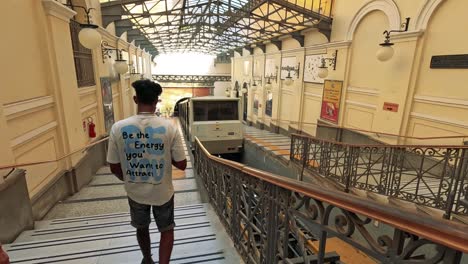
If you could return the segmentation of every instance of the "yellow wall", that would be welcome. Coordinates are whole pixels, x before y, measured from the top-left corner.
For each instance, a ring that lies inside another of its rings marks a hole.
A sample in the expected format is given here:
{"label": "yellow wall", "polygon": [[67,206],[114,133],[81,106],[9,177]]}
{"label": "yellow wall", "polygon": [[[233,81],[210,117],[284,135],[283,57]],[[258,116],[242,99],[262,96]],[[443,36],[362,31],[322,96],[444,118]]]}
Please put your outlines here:
{"label": "yellow wall", "polygon": [[[0,133],[5,136],[0,140],[1,152],[0,165],[41,161],[58,159],[64,155],[81,148],[96,139],[88,137],[87,125],[83,126],[91,117],[96,125],[98,137],[105,135],[101,92],[100,77],[110,76],[115,57],[103,64],[100,48],[93,50],[93,57],[96,85],[78,88],[76,79],[69,27],[69,19],[76,13],[56,2],[48,0],[7,0],[2,2],[2,8],[5,12],[0,21],[4,25],[15,23],[13,27],[4,27],[4,36],[12,36],[1,40],[0,47],[2,51],[0,87]],[[65,170],[69,169],[82,159],[83,154],[79,153],[68,158],[47,164],[24,167],[27,171],[26,177],[29,191],[32,198]],[[135,113],[132,98],[133,93],[129,86],[131,79],[135,80],[137,76],[121,75],[121,81],[113,83],[114,97],[114,115],[118,121]],[[146,77],[150,76],[150,55],[126,41],[126,37],[119,39],[111,29],[100,28],[99,33],[110,43],[119,43],[119,48],[124,49],[140,57],[144,57],[147,64],[143,73]],[[99,0],[83,0],[79,4],[95,8],[93,15],[95,23],[101,25]],[[83,14],[78,14],[75,19],[82,22]],[[6,173],[0,170],[0,175]]]}
{"label": "yellow wall", "polygon": [[[463,87],[468,81],[467,69],[430,69],[430,60],[433,55],[468,54],[467,43],[468,35],[461,33],[460,28],[468,28],[468,21],[460,19],[468,8],[468,2],[463,0],[416,0],[412,1],[398,0],[335,0],[334,4],[332,32],[330,41],[315,29],[302,32],[306,44],[302,48],[293,38],[282,38],[282,48],[279,52],[273,44],[267,44],[265,54],[256,52],[254,57],[276,58],[279,67],[282,58],[294,56],[301,63],[299,79],[290,86],[286,86],[281,80],[278,84],[273,83],[273,116],[270,121],[264,114],[252,115],[253,92],[249,92],[249,121],[275,125],[287,129],[291,127],[315,135],[317,122],[320,118],[323,84],[303,83],[304,55],[325,54],[329,57],[338,49],[338,60],[336,70],[329,68],[329,75],[326,79],[343,81],[343,87],[338,126],[413,137],[420,137],[466,135],[466,139],[424,140],[407,139],[395,136],[385,136],[374,133],[363,133],[377,140],[388,143],[435,144],[461,144],[468,139],[468,90]],[[383,30],[398,29],[407,16],[411,18],[408,32],[391,34],[395,52],[392,59],[386,62],[377,61],[376,53],[384,39]],[[242,72],[244,60],[253,58],[245,50],[243,56],[236,55],[233,59],[233,82],[251,81],[253,76],[244,76]],[[399,104],[397,113],[383,110],[384,103]],[[261,102],[264,106],[265,96],[262,92]]]}

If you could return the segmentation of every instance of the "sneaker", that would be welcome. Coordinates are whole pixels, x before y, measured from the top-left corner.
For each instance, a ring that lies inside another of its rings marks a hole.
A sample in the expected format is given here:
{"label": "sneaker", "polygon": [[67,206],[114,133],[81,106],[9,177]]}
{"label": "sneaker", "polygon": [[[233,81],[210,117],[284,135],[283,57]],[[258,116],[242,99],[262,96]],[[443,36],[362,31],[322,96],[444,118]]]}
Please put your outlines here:
{"label": "sneaker", "polygon": [[[145,259],[142,259],[142,260],[141,264],[146,264]],[[155,264],[155,263],[151,258],[151,262],[149,263],[154,264]]]}

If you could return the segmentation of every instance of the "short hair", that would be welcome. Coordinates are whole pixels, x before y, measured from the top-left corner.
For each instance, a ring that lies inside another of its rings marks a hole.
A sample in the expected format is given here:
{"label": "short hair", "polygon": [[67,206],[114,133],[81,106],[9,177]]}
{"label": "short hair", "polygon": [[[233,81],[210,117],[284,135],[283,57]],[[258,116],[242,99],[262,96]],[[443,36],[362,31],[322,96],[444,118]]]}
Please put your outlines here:
{"label": "short hair", "polygon": [[132,85],[135,90],[138,101],[139,102],[143,104],[152,104],[156,101],[157,101],[162,92],[162,87],[157,83],[148,79],[141,79],[143,80],[138,80],[132,83]]}

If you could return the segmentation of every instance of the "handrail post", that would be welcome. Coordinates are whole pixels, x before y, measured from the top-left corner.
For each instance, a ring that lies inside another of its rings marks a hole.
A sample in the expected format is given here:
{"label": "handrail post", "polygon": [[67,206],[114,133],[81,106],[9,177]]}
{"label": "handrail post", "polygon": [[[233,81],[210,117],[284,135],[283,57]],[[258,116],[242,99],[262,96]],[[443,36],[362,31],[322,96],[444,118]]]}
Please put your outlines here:
{"label": "handrail post", "polygon": [[300,178],[300,179],[298,180],[303,181],[303,176],[304,170],[306,166],[308,161],[309,152],[310,140],[312,139],[308,138],[303,138],[303,149],[302,162],[302,166]]}
{"label": "handrail post", "polygon": [[345,166],[344,170],[346,179],[345,180],[345,190],[343,190],[347,193],[349,193],[349,191],[351,180],[354,162],[354,155],[355,147],[349,146],[347,151],[346,150],[347,155],[346,157]]}
{"label": "handrail post", "polygon": [[[451,182],[451,186],[450,191],[447,198],[447,205],[446,210],[443,217],[450,220],[454,205],[458,207],[459,205],[458,201],[456,201],[457,196],[457,192],[464,181],[466,176],[463,172],[465,171],[466,166],[468,166],[468,154],[467,149],[460,149],[461,154],[459,154],[458,166],[455,169],[455,174]],[[458,198],[460,198],[462,194],[458,194]],[[449,149],[446,150],[449,152]]]}

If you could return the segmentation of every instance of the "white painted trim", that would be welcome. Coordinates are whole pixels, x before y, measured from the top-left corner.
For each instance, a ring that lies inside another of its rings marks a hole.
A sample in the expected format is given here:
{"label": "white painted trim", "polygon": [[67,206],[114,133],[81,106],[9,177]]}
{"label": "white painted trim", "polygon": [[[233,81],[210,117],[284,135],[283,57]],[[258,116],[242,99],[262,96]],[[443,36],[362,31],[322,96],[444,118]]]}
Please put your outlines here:
{"label": "white painted trim", "polygon": [[282,89],[281,91],[281,95],[282,94],[294,95],[294,91],[292,90],[286,89]]}
{"label": "white painted trim", "polygon": [[42,0],[42,4],[46,14],[52,16],[53,16],[64,21],[65,22],[69,23],[71,18],[75,15],[77,14],[77,12],[54,0]]}
{"label": "white painted trim", "polygon": [[401,24],[401,16],[397,6],[393,0],[373,0],[368,3],[362,7],[356,14],[352,20],[349,26],[347,33],[346,40],[351,41],[358,26],[361,20],[368,14],[373,11],[379,10],[385,13],[388,18],[389,22],[389,29],[399,29]]}
{"label": "white painted trim", "polygon": [[365,103],[351,100],[346,100],[345,102],[350,105],[357,106],[370,109],[377,110],[377,106],[372,104]]}
{"label": "white painted trim", "polygon": [[90,104],[81,108],[80,110],[81,114],[83,114],[88,111],[93,109],[97,108],[97,102]]}
{"label": "white painted trim", "polygon": [[29,100],[18,102],[13,103],[4,105],[4,114],[7,120],[9,120],[34,112],[47,108],[52,107],[54,103],[53,96],[44,96],[42,97],[34,98]]}
{"label": "white painted trim", "polygon": [[54,121],[28,132],[18,137],[14,138],[11,142],[11,144],[12,148],[16,148],[21,145],[26,143],[53,129],[57,127],[58,123]]}
{"label": "white painted trim", "polygon": [[426,30],[428,24],[430,19],[435,11],[445,0],[426,0],[426,1],[420,8],[416,17],[415,29],[419,31],[423,31]]}
{"label": "white painted trim", "polygon": [[78,91],[80,97],[81,97],[91,94],[95,94],[96,92],[96,86],[90,86],[92,87],[84,88],[79,88]]}
{"label": "white painted trim", "polygon": [[309,92],[304,92],[304,93],[306,96],[320,98],[320,99],[323,97],[321,96],[323,95]]}
{"label": "white painted trim", "polygon": [[352,42],[350,41],[340,41],[338,42],[332,42],[321,44],[306,46],[306,50],[320,49],[337,48],[348,48],[351,46]]}
{"label": "white painted trim", "polygon": [[414,99],[415,102],[431,104],[435,105],[439,105],[449,107],[455,107],[459,108],[468,109],[468,100],[464,100],[452,98],[437,97],[420,95],[416,95],[415,94]]}
{"label": "white painted trim", "polygon": [[378,96],[380,95],[380,91],[372,89],[366,89],[355,87],[348,86],[347,91],[353,93],[366,95],[371,96]]}
{"label": "white painted trim", "polygon": [[391,40],[395,42],[400,42],[407,41],[416,40],[425,33],[424,32],[424,31],[419,30],[421,31],[412,31],[397,33],[391,36]]}
{"label": "white painted trim", "polygon": [[447,125],[454,126],[466,129],[468,129],[468,124],[465,122],[464,122],[457,120],[453,120],[447,119],[425,114],[415,112],[411,112],[411,117],[422,119],[424,120]]}

